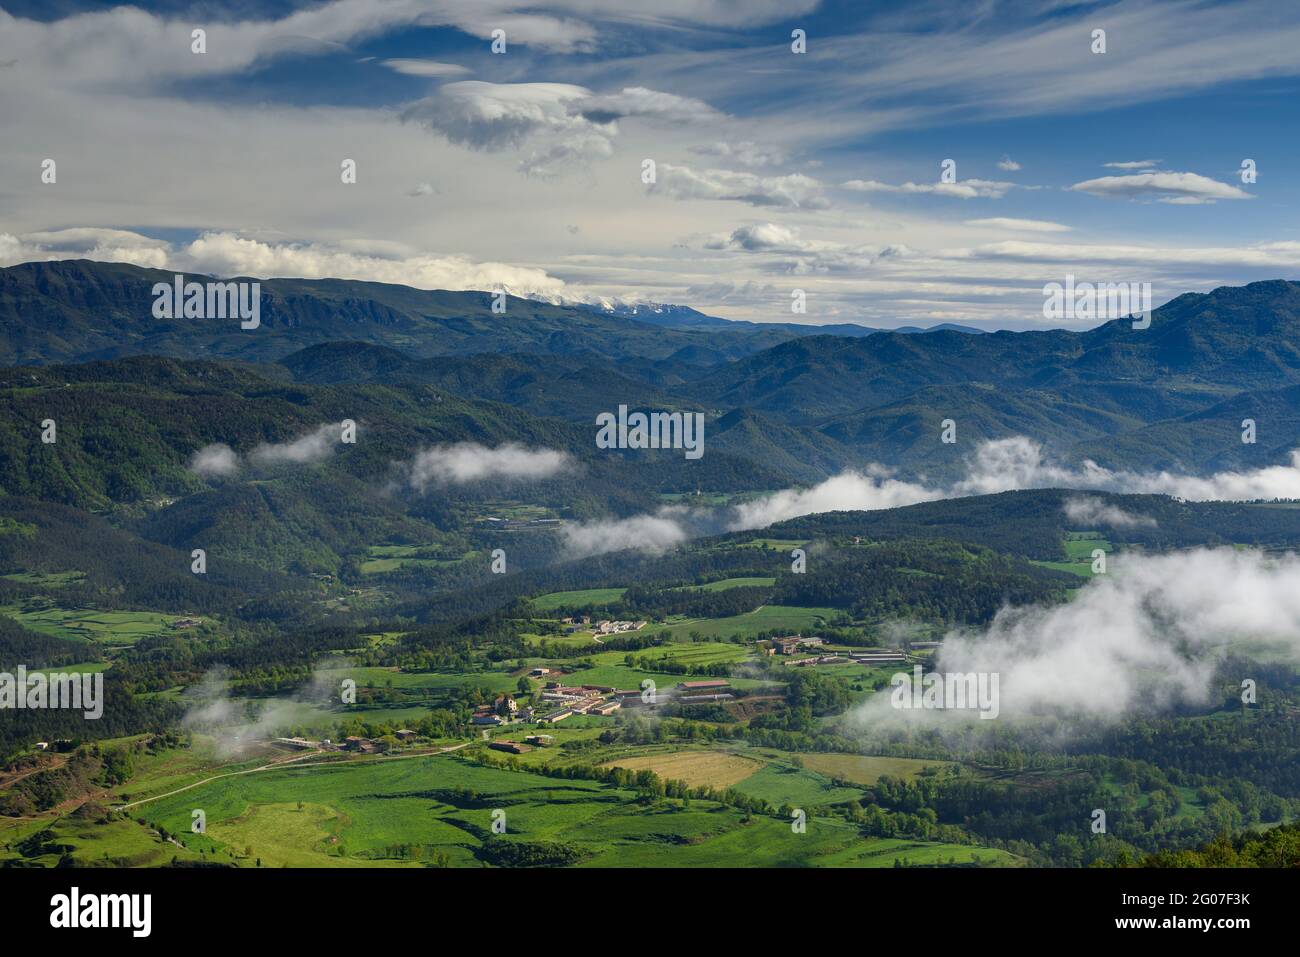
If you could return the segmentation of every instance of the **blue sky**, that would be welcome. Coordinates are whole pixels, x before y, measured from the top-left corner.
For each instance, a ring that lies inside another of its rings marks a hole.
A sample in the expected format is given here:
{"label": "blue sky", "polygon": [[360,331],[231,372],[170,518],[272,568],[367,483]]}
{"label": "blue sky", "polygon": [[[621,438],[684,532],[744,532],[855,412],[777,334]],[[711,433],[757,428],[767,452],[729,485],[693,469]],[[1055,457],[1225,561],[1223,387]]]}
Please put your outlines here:
{"label": "blue sky", "polygon": [[[0,263],[81,256],[217,274],[343,276],[439,288],[497,288],[557,300],[673,301],[736,319],[899,325],[959,322],[990,328],[1045,328],[1042,287],[1071,273],[1088,282],[1151,282],[1155,300],[1263,278],[1299,278],[1300,244],[1296,226],[1300,8],[1271,2],[963,3],[856,3],[809,0],[573,0],[533,5],[505,0],[367,0],[113,4],[0,0],[0,116],[8,141],[0,159]],[[790,313],[793,290],[807,293],[807,314]],[[793,29],[807,32],[807,53],[791,52]],[[956,183],[940,182],[943,160],[956,161]],[[356,161],[356,183],[342,183],[341,162]],[[506,31],[506,53],[490,52],[495,29]],[[1259,179],[1243,183],[1240,165],[1254,159]],[[193,29],[206,31],[206,53],[192,52]],[[56,182],[41,182],[43,160],[56,161]],[[644,161],[655,161],[655,182],[641,181]],[[1093,52],[1096,29],[1106,31],[1106,52]]]}

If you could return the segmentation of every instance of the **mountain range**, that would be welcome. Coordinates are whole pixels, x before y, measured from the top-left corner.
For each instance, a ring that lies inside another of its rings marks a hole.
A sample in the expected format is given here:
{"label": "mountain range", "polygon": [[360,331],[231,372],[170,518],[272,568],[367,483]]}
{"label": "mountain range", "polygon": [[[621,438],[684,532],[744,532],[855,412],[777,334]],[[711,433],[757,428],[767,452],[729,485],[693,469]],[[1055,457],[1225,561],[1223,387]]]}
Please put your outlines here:
{"label": "mountain range", "polygon": [[[1083,332],[1061,330],[973,334],[948,327],[918,332],[728,322],[685,307],[568,307],[509,297],[504,315],[493,314],[488,293],[431,291],[345,280],[263,280],[261,328],[245,331],[234,320],[164,320],[151,315],[151,286],[173,274],[121,264],[63,260],[0,269],[0,356],[24,366],[114,360],[94,367],[108,379],[161,375],[169,384],[236,380],[258,394],[328,394],[331,386],[408,405],[413,395],[465,404],[459,425],[444,438],[498,438],[562,431],[558,446],[585,454],[595,415],[620,406],[705,412],[709,450],[727,459],[710,478],[730,487],[741,472],[758,488],[818,480],[845,468],[879,464],[910,474],[957,475],[975,442],[1020,434],[1032,438],[1063,463],[1092,459],[1107,467],[1197,472],[1282,463],[1300,437],[1300,283],[1277,280],[1180,296],[1154,311],[1149,329],[1122,318]],[[214,361],[206,370],[125,357],[145,354]],[[710,469],[665,480],[674,489],[702,484]],[[959,441],[953,446],[937,441],[944,419],[957,422]],[[1257,420],[1258,442],[1241,443],[1242,420]],[[682,469],[662,456],[664,473]]]}

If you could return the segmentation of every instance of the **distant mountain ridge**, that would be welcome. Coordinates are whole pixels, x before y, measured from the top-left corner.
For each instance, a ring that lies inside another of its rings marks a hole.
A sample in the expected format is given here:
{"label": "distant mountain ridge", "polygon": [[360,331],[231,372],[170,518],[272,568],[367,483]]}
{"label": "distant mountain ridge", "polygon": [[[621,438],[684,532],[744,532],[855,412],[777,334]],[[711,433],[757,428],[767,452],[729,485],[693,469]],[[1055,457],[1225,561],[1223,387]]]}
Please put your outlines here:
{"label": "distant mountain ridge", "polygon": [[826,334],[859,337],[887,331],[909,334],[947,330],[975,334],[984,334],[985,330],[960,324],[943,323],[930,327],[905,326],[885,329],[853,323],[835,323],[819,325],[800,323],[759,323],[743,320],[730,320],[707,315],[687,306],[653,303],[629,304],[617,303],[589,307],[606,314],[621,316],[661,327],[683,329],[692,328],[713,329],[760,328],[789,330],[801,334]]}
{"label": "distant mountain ridge", "polygon": [[[859,326],[811,327],[792,324],[732,323],[677,306],[616,309],[560,305],[509,296],[504,313],[492,312],[493,293],[422,290],[394,284],[336,279],[265,279],[228,277],[221,282],[259,282],[261,295],[260,327],[243,331],[236,320],[154,318],[152,289],[156,283],[173,284],[176,272],[85,259],[27,263],[0,269],[0,361],[6,364],[84,361],[142,354],[272,361],[314,343],[345,340],[379,344],[419,357],[497,352],[567,355],[588,352],[609,358],[668,359],[687,365],[715,365],[801,336],[816,334],[870,335],[872,331]],[[191,273],[185,280],[205,282],[215,278]]]}
{"label": "distant mountain ridge", "polygon": [[[814,481],[843,469],[878,463],[938,480],[960,474],[972,449],[981,441],[1023,434],[1042,444],[1052,458],[1077,462],[1087,457],[1109,467],[1197,472],[1283,464],[1300,436],[1300,283],[1276,280],[1180,296],[1155,310],[1148,329],[1117,319],[1083,332],[1059,330],[970,334],[949,328],[916,333],[856,326],[838,336],[818,327],[734,323],[678,306],[637,307],[633,315],[509,298],[505,315],[492,314],[489,294],[432,292],[391,285],[337,280],[264,280],[262,328],[244,332],[235,320],[154,320],[151,311],[151,285],[174,274],[118,264],[67,261],[0,269],[0,358],[27,364],[75,362],[143,354],[256,362],[260,376],[312,385],[376,384],[416,392],[432,388],[476,402],[499,404],[588,429],[597,414],[620,406],[703,411],[708,421],[708,448],[754,467],[764,480]],[[959,423],[959,445],[942,447],[935,437],[947,417]],[[1238,432],[1244,417],[1259,420],[1259,442],[1244,445]]]}

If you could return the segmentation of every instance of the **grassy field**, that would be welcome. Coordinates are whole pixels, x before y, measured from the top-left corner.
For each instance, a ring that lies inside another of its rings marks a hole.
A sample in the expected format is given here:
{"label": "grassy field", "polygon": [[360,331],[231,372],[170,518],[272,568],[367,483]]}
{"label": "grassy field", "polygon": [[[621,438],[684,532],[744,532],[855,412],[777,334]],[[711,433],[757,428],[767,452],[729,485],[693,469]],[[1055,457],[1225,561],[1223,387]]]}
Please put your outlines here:
{"label": "grassy field", "polygon": [[1114,549],[1113,544],[1098,532],[1075,531],[1066,533],[1064,543],[1067,558],[1065,562],[1031,561],[1031,563],[1043,567],[1075,574],[1088,580],[1093,577],[1092,566],[1092,552],[1096,549],[1101,549],[1109,555]]}
{"label": "grassy field", "polygon": [[572,591],[555,592],[542,595],[532,600],[532,607],[539,612],[551,611],[561,608],[601,608],[611,606],[619,601],[627,588],[597,588]]}
{"label": "grassy field", "polygon": [[[784,819],[759,815],[746,820],[743,812],[711,802],[637,801],[634,793],[595,781],[555,779],[529,772],[484,767],[447,755],[437,757],[374,760],[336,765],[268,771],[226,779],[137,808],[133,812],[178,834],[185,844],[251,867],[259,858],[265,866],[400,866],[434,862],[454,866],[481,866],[494,811],[505,812],[506,841],[561,842],[582,855],[581,866],[800,866],[891,866],[904,859],[917,863],[969,862],[976,854],[989,863],[1014,864],[1013,856],[987,849],[867,838],[842,821],[810,817],[806,833],[795,833]],[[189,833],[190,811],[204,809],[209,831],[202,837]]]}
{"label": "grassy field", "polygon": [[453,566],[481,555],[475,552],[448,558],[442,546],[436,543],[420,545],[372,545],[367,550],[369,558],[358,566],[362,575],[380,575],[387,574],[406,568],[439,568]]}
{"label": "grassy field", "polygon": [[[576,671],[566,676],[565,681],[574,684],[586,684],[627,690],[640,689],[642,680],[648,679],[653,680],[659,689],[670,689],[685,681],[700,680],[697,676],[672,674],[610,664]],[[757,679],[743,678],[728,678],[733,687],[747,690],[766,686],[766,682]]]}
{"label": "grassy field", "polygon": [[712,592],[721,591],[739,587],[765,587],[774,585],[776,580],[774,577],[740,577],[724,579],[702,585],[682,586],[675,590],[696,590]]}
{"label": "grassy field", "polygon": [[792,606],[766,605],[745,614],[715,619],[693,619],[671,620],[663,626],[655,625],[650,628],[656,634],[666,630],[674,640],[687,639],[693,632],[707,638],[729,637],[736,634],[749,638],[768,631],[779,631],[785,634],[812,633],[843,613],[839,609]]}
{"label": "grassy field", "polygon": [[[721,663],[736,663],[752,656],[752,649],[746,646],[725,642],[680,642],[654,646],[630,653],[638,660],[644,658],[654,662],[671,661],[688,666]],[[590,660],[598,666],[622,664],[628,652],[620,651],[596,652],[580,660]]]}
{"label": "grassy field", "polygon": [[748,548],[758,548],[766,550],[787,551],[805,545],[807,540],[774,539],[770,538],[757,538],[741,544],[737,547]]}
{"label": "grassy field", "polygon": [[25,609],[20,605],[0,606],[0,613],[12,618],[32,630],[66,639],[90,641],[107,646],[128,646],[145,637],[163,634],[185,634],[172,628],[171,623],[181,616],[151,612],[129,611],[103,611],[54,607]]}
{"label": "grassy field", "polygon": [[797,756],[805,768],[832,778],[866,786],[872,785],[883,775],[911,780],[915,778],[926,768],[940,770],[952,766],[952,762],[832,753],[810,753]]}

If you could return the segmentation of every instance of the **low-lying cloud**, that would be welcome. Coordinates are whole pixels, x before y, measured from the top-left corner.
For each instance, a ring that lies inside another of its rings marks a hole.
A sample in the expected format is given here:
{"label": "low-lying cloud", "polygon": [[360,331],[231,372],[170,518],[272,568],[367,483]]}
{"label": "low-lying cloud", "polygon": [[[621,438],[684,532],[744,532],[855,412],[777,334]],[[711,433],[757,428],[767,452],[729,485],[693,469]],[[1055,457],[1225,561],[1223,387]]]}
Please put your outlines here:
{"label": "low-lying cloud", "polygon": [[421,491],[432,485],[462,485],[490,479],[535,480],[548,478],[574,466],[568,453],[546,448],[533,449],[511,442],[494,448],[475,443],[466,442],[432,447],[419,453],[407,466],[407,481],[412,488]]}
{"label": "low-lying cloud", "polygon": [[[1171,472],[1141,472],[1108,469],[1088,459],[1078,466],[1056,464],[1047,459],[1040,444],[1023,436],[981,442],[968,463],[965,476],[946,486],[894,478],[886,467],[871,466],[861,471],[849,470],[806,489],[785,489],[714,513],[709,521],[701,519],[701,510],[692,510],[690,522],[666,509],[654,515],[656,534],[653,543],[636,540],[634,518],[612,523],[630,534],[607,537],[627,543],[617,547],[662,550],[672,537],[679,543],[700,534],[761,528],[805,515],[837,511],[866,511],[901,507],[928,501],[1031,489],[1055,488],[1128,494],[1158,494],[1193,501],[1242,501],[1300,499],[1300,449],[1292,453],[1290,464],[1238,471],[1226,471],[1203,477]],[[1065,507],[1071,519],[1118,527],[1154,526],[1155,520],[1082,496]],[[678,525],[675,537],[662,527],[664,521]],[[565,533],[573,536],[586,526],[578,526]]]}
{"label": "low-lying cloud", "polygon": [[192,458],[189,467],[191,471],[203,478],[228,477],[237,473],[240,467],[239,456],[225,443],[215,443],[204,447],[196,452]]}
{"label": "low-lying cloud", "polygon": [[303,436],[283,443],[261,443],[247,455],[246,461],[226,443],[214,443],[197,450],[189,464],[189,470],[203,478],[233,477],[247,464],[257,467],[273,467],[281,465],[303,465],[320,461],[331,455],[342,440],[345,422],[322,424]]}
{"label": "low-lying cloud", "polygon": [[669,506],[652,515],[642,515],[624,519],[602,520],[565,526],[562,533],[569,556],[575,558],[626,550],[637,550],[657,554],[679,545],[699,533],[692,528],[689,512],[681,507]]}
{"label": "low-lying cloud", "polygon": [[333,423],[319,426],[309,434],[285,443],[261,443],[249,454],[249,458],[254,464],[266,466],[285,464],[306,464],[319,461],[329,456],[341,441],[342,427],[341,423]]}
{"label": "low-lying cloud", "polygon": [[[1068,604],[1004,608],[986,629],[953,631],[944,639],[935,664],[940,673],[999,674],[1000,718],[1046,715],[1114,721],[1137,712],[1154,712],[1181,704],[1204,705],[1212,699],[1215,668],[1228,646],[1247,643],[1283,653],[1292,661],[1300,660],[1300,555],[1270,557],[1256,551],[1220,547],[1157,555],[1118,555],[1107,574],[1093,577]],[[886,693],[868,702],[853,718],[863,728],[898,721],[971,720],[973,712],[893,709]]]}
{"label": "low-lying cloud", "polygon": [[1068,499],[1065,503],[1063,509],[1068,519],[1088,528],[1099,526],[1115,528],[1156,527],[1157,523],[1153,517],[1131,513],[1120,507],[1096,498],[1080,497]]}

